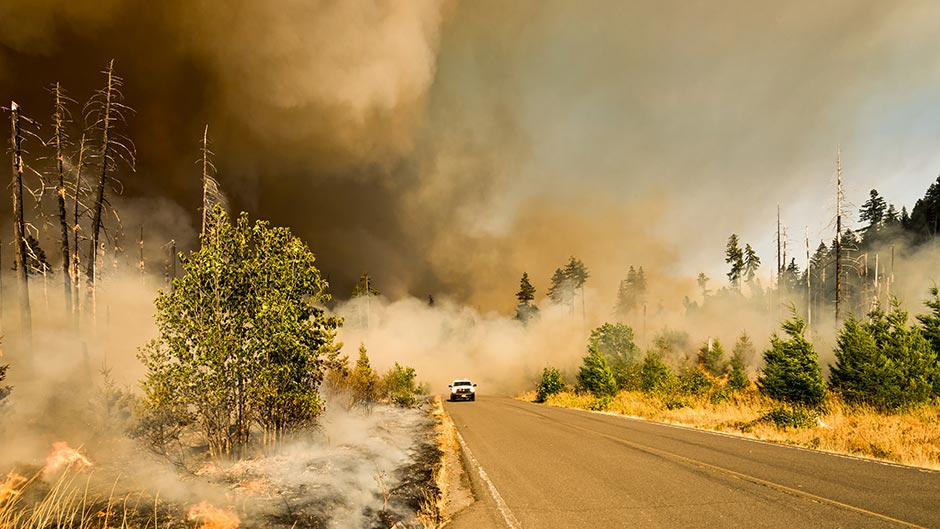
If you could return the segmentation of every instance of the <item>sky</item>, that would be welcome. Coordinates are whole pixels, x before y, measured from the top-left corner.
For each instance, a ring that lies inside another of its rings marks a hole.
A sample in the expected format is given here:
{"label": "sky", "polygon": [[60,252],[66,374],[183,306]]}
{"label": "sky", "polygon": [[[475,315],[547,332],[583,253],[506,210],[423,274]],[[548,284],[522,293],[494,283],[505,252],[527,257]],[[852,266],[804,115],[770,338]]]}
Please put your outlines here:
{"label": "sky", "polygon": [[940,173],[940,46],[940,4],[929,1],[584,1],[300,1],[255,2],[106,0],[77,3],[61,0],[8,0],[0,4],[0,101],[16,100],[34,119],[47,120],[52,103],[44,88],[60,80],[76,100],[85,101],[102,81],[100,71],[112,57],[125,82],[126,102],[137,110],[126,126],[138,149],[137,172],[123,171],[124,195],[119,201],[126,231],[145,223],[148,236],[192,245],[199,218],[198,141],[208,123],[220,182],[234,207],[289,227],[312,247],[338,298],[346,297],[358,275],[367,270],[387,296],[447,297],[486,310],[511,311],[521,272],[527,271],[542,296],[553,271],[573,255],[581,258],[592,272],[591,286],[611,298],[629,266],[644,266],[652,280],[677,284],[678,293],[696,291],[694,277],[702,270],[723,285],[725,241],[732,232],[758,250],[767,282],[773,270],[777,205],[787,230],[790,253],[802,267],[805,228],[812,247],[832,239],[837,149],[841,149],[848,212],[853,218],[873,187],[898,207],[911,207]]}

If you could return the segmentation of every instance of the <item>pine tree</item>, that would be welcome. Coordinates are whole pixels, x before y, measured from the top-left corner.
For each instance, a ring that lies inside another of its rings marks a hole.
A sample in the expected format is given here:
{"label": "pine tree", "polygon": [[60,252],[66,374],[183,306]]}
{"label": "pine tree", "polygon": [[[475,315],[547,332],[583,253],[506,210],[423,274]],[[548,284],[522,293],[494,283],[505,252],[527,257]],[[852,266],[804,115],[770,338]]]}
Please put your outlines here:
{"label": "pine tree", "polygon": [[749,243],[747,243],[744,252],[744,275],[745,281],[749,284],[753,284],[754,279],[761,263],[760,259]]}
{"label": "pine tree", "polygon": [[895,299],[888,314],[877,308],[869,314],[869,321],[862,323],[852,316],[847,320],[840,335],[836,352],[837,363],[831,367],[830,382],[833,389],[840,392],[848,402],[869,404],[883,411],[893,410],[928,401],[935,394],[934,383],[938,375],[937,355],[919,329],[906,327],[907,313],[901,309]]}
{"label": "pine tree", "polygon": [[515,294],[520,304],[527,304],[533,300],[534,300],[536,290],[530,281],[527,272],[524,272],[520,281],[520,290]]}
{"label": "pine tree", "polygon": [[704,272],[700,272],[697,278],[697,283],[702,292],[703,301],[706,299],[710,291],[707,287],[707,284],[710,279]]}
{"label": "pine tree", "polygon": [[528,274],[524,272],[520,281],[520,290],[515,294],[519,302],[516,308],[516,319],[524,323],[528,321],[532,318],[538,316],[538,308],[530,303],[535,297],[536,290],[529,280]]}
{"label": "pine tree", "polygon": [[359,356],[357,360],[356,365],[350,375],[350,387],[353,392],[354,403],[362,404],[367,404],[373,402],[377,399],[377,386],[378,376],[371,366],[364,343],[361,343],[359,349]]}
{"label": "pine tree", "polygon": [[[728,386],[734,390],[741,390],[746,388],[750,385],[750,381],[746,373],[746,366],[745,353],[743,348],[739,347],[740,340],[735,346],[730,365],[731,367],[728,378]],[[746,334],[741,337],[747,339]]]}
{"label": "pine tree", "polygon": [[859,210],[860,214],[859,218],[861,222],[868,222],[868,230],[875,229],[881,226],[884,221],[888,207],[884,198],[880,196],[877,190],[873,189],[870,192],[870,198],[863,204]]}
{"label": "pine tree", "polygon": [[730,265],[730,270],[727,275],[732,289],[736,290],[740,290],[740,284],[745,265],[744,260],[744,255],[739,245],[739,241],[736,234],[732,234],[729,238],[726,248],[726,263]]}
{"label": "pine tree", "polygon": [[561,268],[557,268],[554,273],[551,279],[551,284],[547,294],[552,301],[557,304],[571,304],[574,296],[574,289],[572,281]]}
{"label": "pine tree", "polygon": [[771,338],[771,347],[763,354],[765,366],[762,374],[758,377],[757,384],[762,393],[774,399],[811,407],[818,407],[825,399],[825,386],[818,360],[818,356],[813,346],[804,336],[806,322],[796,314],[795,307],[791,307],[791,318],[782,323],[782,329],[788,338],[782,339],[775,333]]}

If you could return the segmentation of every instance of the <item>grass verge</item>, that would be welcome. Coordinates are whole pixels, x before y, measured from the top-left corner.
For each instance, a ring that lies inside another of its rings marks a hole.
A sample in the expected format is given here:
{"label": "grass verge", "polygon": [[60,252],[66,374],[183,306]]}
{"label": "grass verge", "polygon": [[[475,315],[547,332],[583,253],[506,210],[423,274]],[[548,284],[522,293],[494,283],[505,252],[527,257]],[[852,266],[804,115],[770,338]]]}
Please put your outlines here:
{"label": "grass verge", "polygon": [[[605,412],[738,435],[768,441],[875,459],[936,470],[940,470],[940,406],[936,403],[919,407],[903,413],[885,415],[865,407],[851,407],[831,396],[820,413],[786,407],[761,395],[753,387],[717,402],[708,396],[660,394],[624,390],[613,397],[597,398],[587,394],[564,392],[550,396],[546,401],[547,405]],[[522,400],[535,401],[535,391],[521,395]]]}

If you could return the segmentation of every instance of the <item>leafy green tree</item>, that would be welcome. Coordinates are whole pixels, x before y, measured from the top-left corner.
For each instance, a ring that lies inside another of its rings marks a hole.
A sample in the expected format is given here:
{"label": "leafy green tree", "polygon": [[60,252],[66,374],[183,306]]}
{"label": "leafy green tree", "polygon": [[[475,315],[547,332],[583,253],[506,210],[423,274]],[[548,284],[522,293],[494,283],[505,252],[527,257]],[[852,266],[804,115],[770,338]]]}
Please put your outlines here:
{"label": "leafy green tree", "polygon": [[840,392],[847,401],[855,403],[865,403],[884,411],[893,410],[928,401],[934,394],[933,384],[937,376],[937,355],[919,329],[906,327],[907,313],[894,301],[891,310],[887,314],[877,309],[869,313],[869,322],[860,322],[853,316],[846,321],[840,334],[836,354],[837,363],[831,367],[830,383],[833,390]]}
{"label": "leafy green tree", "polygon": [[535,297],[536,290],[530,281],[527,272],[524,272],[520,281],[520,290],[515,294],[519,302],[516,308],[516,319],[521,321],[526,322],[532,318],[538,316],[538,307],[530,303]]}
{"label": "leafy green tree", "polygon": [[312,423],[323,408],[318,391],[326,362],[339,354],[334,339],[339,320],[326,315],[318,305],[328,300],[327,284],[321,277],[310,249],[286,228],[274,228],[264,221],[251,222],[243,212],[232,225],[222,207],[214,208],[214,229],[203,235],[201,249],[181,258],[185,274],[174,281],[174,289],[160,293],[155,303],[158,336],[141,349],[139,357],[148,371],[142,385],[145,392],[144,408],[171,418],[190,417],[200,428],[213,456],[242,454],[251,437],[252,426],[257,425],[271,441]]}
{"label": "leafy green tree", "polygon": [[584,358],[577,377],[579,386],[581,389],[600,397],[605,396],[613,396],[616,392],[616,380],[604,354],[600,352],[595,346],[588,346],[588,355]]}
{"label": "leafy green tree", "polygon": [[739,245],[739,241],[736,234],[732,234],[729,238],[726,247],[726,263],[730,265],[730,269],[727,275],[732,289],[740,290],[740,284],[745,267],[744,254]]}
{"label": "leafy green tree", "polygon": [[722,375],[726,372],[728,367],[724,355],[724,351],[719,340],[715,339],[706,342],[698,353],[698,364],[706,371],[714,376],[718,376]]}
{"label": "leafy green tree", "polygon": [[634,335],[633,330],[630,326],[620,323],[606,323],[593,330],[589,338],[589,347],[593,347],[603,354],[611,365],[631,365],[638,361],[640,354],[639,348],[634,342]]}
{"label": "leafy green tree", "polygon": [[642,389],[647,392],[657,391],[666,387],[672,377],[672,372],[668,365],[664,362],[661,354],[650,352],[645,357],[641,369],[641,379]]}
{"label": "leafy green tree", "polygon": [[567,387],[560,372],[556,369],[551,367],[546,367],[541,376],[537,388],[536,402],[542,403],[546,401],[549,396],[565,391]]}
{"label": "leafy green tree", "polygon": [[791,307],[791,318],[782,323],[782,329],[788,338],[782,339],[775,333],[771,338],[770,348],[763,354],[765,366],[757,381],[758,387],[762,393],[774,399],[815,408],[821,404],[825,397],[825,386],[818,360],[818,356],[813,346],[804,336],[806,322],[796,314],[795,307]]}
{"label": "leafy green tree", "polygon": [[415,382],[416,376],[415,368],[402,366],[396,362],[392,368],[387,372],[383,379],[383,385],[387,394],[389,401],[394,404],[404,407],[410,407],[417,404],[417,397],[419,390]]}

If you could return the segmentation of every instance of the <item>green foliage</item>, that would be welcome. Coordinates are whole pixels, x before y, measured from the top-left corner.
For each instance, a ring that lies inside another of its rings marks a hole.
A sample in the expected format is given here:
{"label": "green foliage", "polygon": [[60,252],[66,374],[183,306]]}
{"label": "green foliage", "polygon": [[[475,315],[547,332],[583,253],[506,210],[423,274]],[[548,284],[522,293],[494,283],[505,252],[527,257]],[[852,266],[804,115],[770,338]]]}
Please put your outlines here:
{"label": "green foliage", "polygon": [[813,407],[818,406],[823,402],[825,395],[825,386],[818,362],[818,356],[813,346],[803,335],[806,324],[795,312],[795,308],[791,307],[791,319],[782,323],[782,328],[788,338],[783,340],[776,334],[772,335],[770,349],[764,352],[765,365],[762,375],[758,377],[757,383],[761,392],[774,399],[796,404]]}
{"label": "green foliage", "polygon": [[761,262],[755,251],[748,242],[745,247],[744,252],[744,265],[743,272],[745,281],[750,284],[755,280],[756,273],[760,266]]}
{"label": "green foliage", "polygon": [[895,301],[890,312],[886,314],[878,309],[869,314],[869,322],[861,323],[853,316],[846,321],[840,334],[836,353],[837,363],[831,367],[830,382],[832,389],[840,392],[847,402],[869,404],[882,411],[894,410],[929,401],[934,394],[934,383],[938,374],[937,355],[918,328],[910,328],[906,325],[907,315]]}
{"label": "green foliage", "polygon": [[683,370],[679,373],[678,380],[678,388],[681,392],[692,395],[704,395],[708,393],[715,387],[715,383],[703,369],[696,367]]}
{"label": "green foliage", "polygon": [[730,265],[730,269],[727,276],[733,289],[740,289],[740,284],[745,267],[744,254],[739,245],[739,240],[736,234],[732,234],[729,238],[726,247],[726,263]]}
{"label": "green foliage", "polygon": [[550,286],[547,293],[548,297],[556,304],[572,304],[574,295],[574,286],[572,281],[561,268],[557,268],[553,274]]}
{"label": "green foliage", "polygon": [[720,376],[727,372],[728,367],[724,357],[724,352],[719,340],[715,339],[706,342],[698,353],[698,364],[706,371],[714,376]]}
{"label": "green foliage", "polygon": [[589,338],[589,347],[594,347],[606,357],[611,366],[630,366],[638,361],[640,354],[640,350],[634,342],[634,336],[633,329],[627,325],[620,323],[613,324],[605,323],[599,327],[593,330]]}
{"label": "green foliage", "polygon": [[593,411],[604,411],[608,410],[613,401],[613,396],[609,395],[605,395],[601,396],[598,396],[588,403],[587,409]]}
{"label": "green foliage", "polygon": [[364,343],[361,343],[359,349],[359,356],[357,360],[355,368],[350,372],[348,380],[348,385],[353,396],[353,402],[357,404],[368,404],[376,401],[378,397],[378,376],[371,366]]}
{"label": "green foliage", "polygon": [[817,423],[818,415],[813,410],[800,406],[780,406],[774,408],[759,418],[756,422],[761,422],[770,423],[779,428],[795,428],[797,429],[814,427]]}
{"label": "green foliage", "polygon": [[155,303],[159,337],[142,348],[139,357],[148,371],[144,380],[144,419],[179,424],[190,418],[200,427],[213,456],[241,453],[250,440],[253,425],[265,430],[265,438],[275,440],[289,432],[312,424],[323,408],[317,392],[326,363],[335,357],[338,346],[333,343],[339,320],[328,316],[315,304],[329,300],[326,283],[321,277],[309,248],[285,228],[272,228],[264,220],[251,224],[243,212],[233,225],[220,207],[215,208],[212,229],[201,238],[202,248],[181,259],[185,272],[170,292],[161,292]]}
{"label": "green foliage", "polygon": [[587,391],[597,396],[612,395],[616,393],[616,382],[611,369],[604,354],[592,345],[588,347],[589,353],[585,358],[577,376],[579,387],[583,390]]}
{"label": "green foliage", "polygon": [[391,403],[404,407],[410,407],[417,404],[417,397],[419,390],[415,383],[416,373],[414,368],[402,366],[396,362],[383,378],[383,384],[387,397]]}
{"label": "green foliage", "polygon": [[686,332],[682,331],[665,328],[653,338],[653,344],[654,350],[662,356],[667,357],[676,357],[682,354],[689,346],[689,336]]}
{"label": "green foliage", "polygon": [[862,222],[868,222],[868,230],[877,230],[881,225],[886,216],[887,204],[883,197],[880,196],[877,190],[873,189],[870,192],[870,198],[861,206],[859,220]]}
{"label": "green foliage", "polygon": [[734,347],[730,367],[731,367],[728,378],[728,387],[733,390],[741,390],[746,388],[751,384],[746,372],[747,359],[753,355],[754,348],[747,333],[743,333],[738,339]]}
{"label": "green foliage", "polygon": [[527,272],[524,272],[520,280],[520,290],[515,294],[520,304],[527,304],[532,301],[535,297],[536,290],[530,281]]}
{"label": "green foliage", "polygon": [[561,373],[556,369],[552,367],[546,367],[541,376],[537,388],[536,402],[542,403],[546,401],[549,396],[565,391],[567,386],[563,380]]}
{"label": "green foliage", "polygon": [[661,355],[656,353],[650,352],[645,357],[640,371],[641,386],[644,391],[651,392],[663,389],[668,386],[672,378],[672,372],[668,365],[665,364]]}

